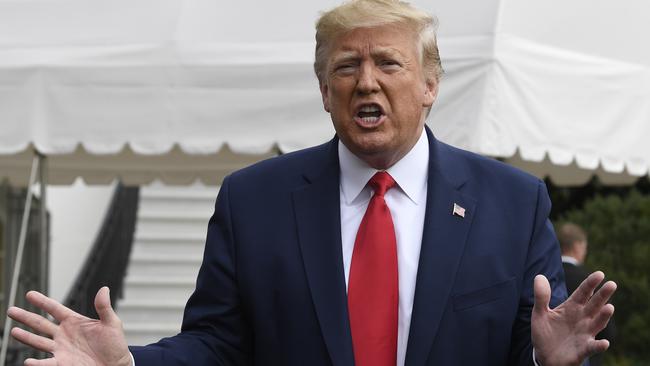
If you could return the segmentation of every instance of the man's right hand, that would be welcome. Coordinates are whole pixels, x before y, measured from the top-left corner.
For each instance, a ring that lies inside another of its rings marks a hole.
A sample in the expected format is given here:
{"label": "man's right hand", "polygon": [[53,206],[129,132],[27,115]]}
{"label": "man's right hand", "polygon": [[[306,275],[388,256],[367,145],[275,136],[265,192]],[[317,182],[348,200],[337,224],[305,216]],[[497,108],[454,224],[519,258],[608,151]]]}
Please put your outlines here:
{"label": "man's right hand", "polygon": [[119,366],[131,366],[132,362],[124,334],[121,321],[111,307],[108,287],[103,287],[98,292],[95,298],[95,307],[100,319],[96,320],[80,315],[54,300],[35,291],[28,292],[26,297],[29,302],[52,316],[58,323],[53,322],[39,315],[17,307],[11,307],[8,311],[8,316],[32,329],[33,333],[16,327],[11,330],[12,336],[24,344],[53,355],[54,357],[42,360],[30,359],[25,361],[25,366],[84,366],[88,365]]}

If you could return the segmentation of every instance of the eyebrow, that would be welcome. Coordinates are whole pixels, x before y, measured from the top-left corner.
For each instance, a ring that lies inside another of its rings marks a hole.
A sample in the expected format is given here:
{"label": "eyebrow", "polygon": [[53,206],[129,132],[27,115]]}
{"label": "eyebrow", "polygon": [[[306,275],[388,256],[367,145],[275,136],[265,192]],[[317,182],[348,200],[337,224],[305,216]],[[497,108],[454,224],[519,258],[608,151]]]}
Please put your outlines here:
{"label": "eyebrow", "polygon": [[344,62],[351,61],[355,60],[359,58],[359,53],[355,51],[345,51],[336,55],[331,61],[331,63],[339,63]]}
{"label": "eyebrow", "polygon": [[[404,55],[396,49],[391,47],[375,47],[371,52],[371,58],[390,57],[398,57],[406,60],[406,56]],[[334,63],[338,63],[357,60],[360,56],[359,52],[355,51],[342,51],[333,58],[331,62]]]}

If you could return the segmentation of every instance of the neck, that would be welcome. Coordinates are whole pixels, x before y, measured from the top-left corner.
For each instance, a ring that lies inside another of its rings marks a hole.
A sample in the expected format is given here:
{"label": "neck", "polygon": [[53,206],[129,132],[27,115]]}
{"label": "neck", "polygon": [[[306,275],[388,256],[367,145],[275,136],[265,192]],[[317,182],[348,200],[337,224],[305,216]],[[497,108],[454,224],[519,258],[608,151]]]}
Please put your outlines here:
{"label": "neck", "polygon": [[405,152],[397,154],[392,154],[392,156],[381,156],[378,154],[374,154],[368,155],[360,154],[356,155],[367,164],[371,167],[378,170],[386,170],[403,158],[410,149]]}

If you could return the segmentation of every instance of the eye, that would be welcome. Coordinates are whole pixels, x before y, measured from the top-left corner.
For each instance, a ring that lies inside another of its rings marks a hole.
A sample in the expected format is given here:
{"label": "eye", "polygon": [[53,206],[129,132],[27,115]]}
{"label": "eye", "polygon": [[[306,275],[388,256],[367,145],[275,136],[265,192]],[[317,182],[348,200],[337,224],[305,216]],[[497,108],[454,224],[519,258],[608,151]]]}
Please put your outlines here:
{"label": "eye", "polygon": [[349,74],[354,72],[356,68],[356,64],[349,63],[346,63],[342,64],[336,65],[334,69],[335,73],[342,74]]}
{"label": "eye", "polygon": [[397,61],[392,59],[384,59],[386,60],[381,60],[378,65],[382,68],[384,69],[391,70],[396,70],[400,68],[401,68],[401,64]]}

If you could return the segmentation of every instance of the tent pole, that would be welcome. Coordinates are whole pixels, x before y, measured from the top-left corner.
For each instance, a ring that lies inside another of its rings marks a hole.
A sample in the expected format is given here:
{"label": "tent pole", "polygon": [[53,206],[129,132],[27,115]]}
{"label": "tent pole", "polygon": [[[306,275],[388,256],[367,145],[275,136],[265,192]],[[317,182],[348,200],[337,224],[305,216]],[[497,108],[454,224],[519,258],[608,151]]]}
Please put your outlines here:
{"label": "tent pole", "polygon": [[[32,200],[31,188],[35,181],[39,163],[39,157],[35,156],[33,159],[30,177],[26,192],[26,197],[19,239],[14,266],[10,289],[9,298],[7,309],[14,305],[20,273],[27,231]],[[5,365],[6,358],[12,321],[10,318],[6,318],[2,341],[2,346],[0,352],[0,365]]]}
{"label": "tent pole", "polygon": [[[40,206],[39,207],[40,241],[40,292],[46,295],[49,295],[49,255],[47,213],[47,172],[47,157],[40,153],[37,153],[39,160]],[[47,358],[47,353],[41,352],[40,358]],[[41,315],[47,318],[47,314],[45,311],[41,311]]]}
{"label": "tent pole", "polygon": [[39,211],[40,221],[40,262],[41,266],[40,271],[41,278],[40,291],[47,296],[49,293],[49,254],[48,235],[47,212],[47,187],[48,183],[47,178],[47,161],[45,156],[38,152],[39,162],[40,201]]}

